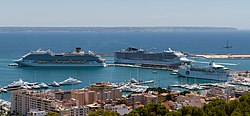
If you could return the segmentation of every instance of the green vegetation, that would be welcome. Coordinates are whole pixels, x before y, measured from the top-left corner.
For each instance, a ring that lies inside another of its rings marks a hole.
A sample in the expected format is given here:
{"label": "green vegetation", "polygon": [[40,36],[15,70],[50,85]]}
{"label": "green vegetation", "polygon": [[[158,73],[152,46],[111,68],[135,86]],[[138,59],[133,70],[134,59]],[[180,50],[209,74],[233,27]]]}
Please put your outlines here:
{"label": "green vegetation", "polygon": [[149,88],[145,91],[146,93],[150,91],[157,91],[159,93],[157,94],[166,93],[170,93],[171,91],[171,89],[169,85],[167,89],[160,88],[162,87],[153,88]]}
{"label": "green vegetation", "polygon": [[126,116],[162,116],[168,113],[169,112],[166,108],[165,106],[158,104],[148,104],[143,107],[140,107],[130,112],[129,114],[125,115]]}
{"label": "green vegetation", "polygon": [[169,86],[165,89],[160,87],[154,88],[149,88],[145,91],[146,93],[150,91],[154,91],[159,93],[157,94],[168,93],[163,99],[159,99],[159,102],[164,102],[168,100],[174,101],[177,99],[173,98],[175,97],[170,94],[171,92],[171,87]]}
{"label": "green vegetation", "polygon": [[93,111],[89,113],[89,116],[120,116],[120,114],[119,114],[116,112],[115,112],[108,110],[96,110],[98,111]]}
{"label": "green vegetation", "polygon": [[228,102],[223,101],[225,100],[217,99],[212,101],[208,104],[205,105],[201,108],[196,107],[192,107],[188,106],[189,107],[184,107],[176,111],[169,112],[166,108],[165,106],[158,104],[149,104],[139,108],[135,109],[125,116],[250,116],[250,94],[244,94],[244,95],[239,98],[239,99]]}

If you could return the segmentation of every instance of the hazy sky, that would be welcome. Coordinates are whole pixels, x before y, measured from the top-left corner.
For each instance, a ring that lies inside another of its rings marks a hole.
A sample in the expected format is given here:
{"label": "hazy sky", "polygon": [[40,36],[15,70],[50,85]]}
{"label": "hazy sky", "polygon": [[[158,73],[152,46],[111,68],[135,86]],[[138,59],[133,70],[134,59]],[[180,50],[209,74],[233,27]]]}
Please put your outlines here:
{"label": "hazy sky", "polygon": [[0,26],[222,26],[235,27],[243,29],[250,29],[250,0],[0,0]]}

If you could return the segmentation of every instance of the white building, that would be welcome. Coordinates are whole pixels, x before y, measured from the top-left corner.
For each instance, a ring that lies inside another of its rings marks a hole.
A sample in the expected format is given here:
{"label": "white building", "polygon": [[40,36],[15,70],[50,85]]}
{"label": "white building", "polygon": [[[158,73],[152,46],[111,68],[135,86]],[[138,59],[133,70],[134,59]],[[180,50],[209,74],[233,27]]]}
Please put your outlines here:
{"label": "white building", "polygon": [[48,112],[42,111],[37,110],[39,109],[30,109],[30,110],[27,114],[27,116],[45,116],[47,113]]}
{"label": "white building", "polygon": [[131,112],[132,110],[128,108],[125,104],[120,104],[122,105],[116,105],[112,107],[112,111],[119,113],[121,115],[127,114]]}
{"label": "white building", "polygon": [[121,115],[127,114],[132,111],[132,110],[128,108],[125,104],[117,105],[105,104],[104,106],[104,110],[111,110],[120,114]]}
{"label": "white building", "polygon": [[71,111],[70,115],[71,113],[71,116],[84,116],[88,115],[89,109],[88,107],[84,106],[79,107],[75,106],[76,107],[71,107],[70,111]]}
{"label": "white building", "polygon": [[112,110],[112,106],[113,108],[112,104],[106,104],[103,106],[104,110]]}

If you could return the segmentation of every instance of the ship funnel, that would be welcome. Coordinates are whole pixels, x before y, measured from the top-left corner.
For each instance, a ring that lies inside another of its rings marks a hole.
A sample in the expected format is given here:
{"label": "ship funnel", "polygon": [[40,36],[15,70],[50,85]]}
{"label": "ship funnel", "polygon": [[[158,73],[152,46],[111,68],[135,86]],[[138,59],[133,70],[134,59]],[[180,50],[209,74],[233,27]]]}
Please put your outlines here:
{"label": "ship funnel", "polygon": [[76,53],[80,53],[81,52],[81,48],[79,47],[76,48]]}

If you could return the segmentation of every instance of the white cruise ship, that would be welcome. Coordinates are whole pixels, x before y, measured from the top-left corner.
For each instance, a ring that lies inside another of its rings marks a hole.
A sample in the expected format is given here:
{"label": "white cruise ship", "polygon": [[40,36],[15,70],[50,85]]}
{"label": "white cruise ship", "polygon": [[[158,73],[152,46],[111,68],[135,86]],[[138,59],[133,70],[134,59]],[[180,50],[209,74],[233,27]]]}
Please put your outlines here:
{"label": "white cruise ship", "polygon": [[62,54],[55,53],[49,50],[45,51],[40,49],[35,51],[31,51],[31,52],[25,55],[21,58],[18,60],[13,61],[19,65],[17,66],[72,66],[79,67],[92,66],[105,67],[106,65],[105,60],[101,58],[101,56],[95,54],[90,51],[87,53],[83,53],[85,52],[81,51],[81,48],[76,48],[76,51],[74,52],[70,52],[60,53]]}
{"label": "white cruise ship", "polygon": [[214,62],[210,62],[208,66],[203,66],[187,65],[183,65],[179,67],[178,71],[178,75],[184,77],[196,78],[205,79],[220,81],[229,81],[233,79],[233,73],[227,68],[221,65],[217,64]]}
{"label": "white cruise ship", "polygon": [[130,47],[125,50],[120,50],[122,51],[115,52],[115,59],[114,63],[123,64],[130,64],[143,65],[148,66],[146,65],[153,66],[172,67],[177,68],[182,64],[186,63],[188,64],[192,62],[192,61],[186,58],[186,54],[185,56],[182,52],[176,51],[174,51],[170,49],[162,52],[149,52],[144,50],[131,47]]}

